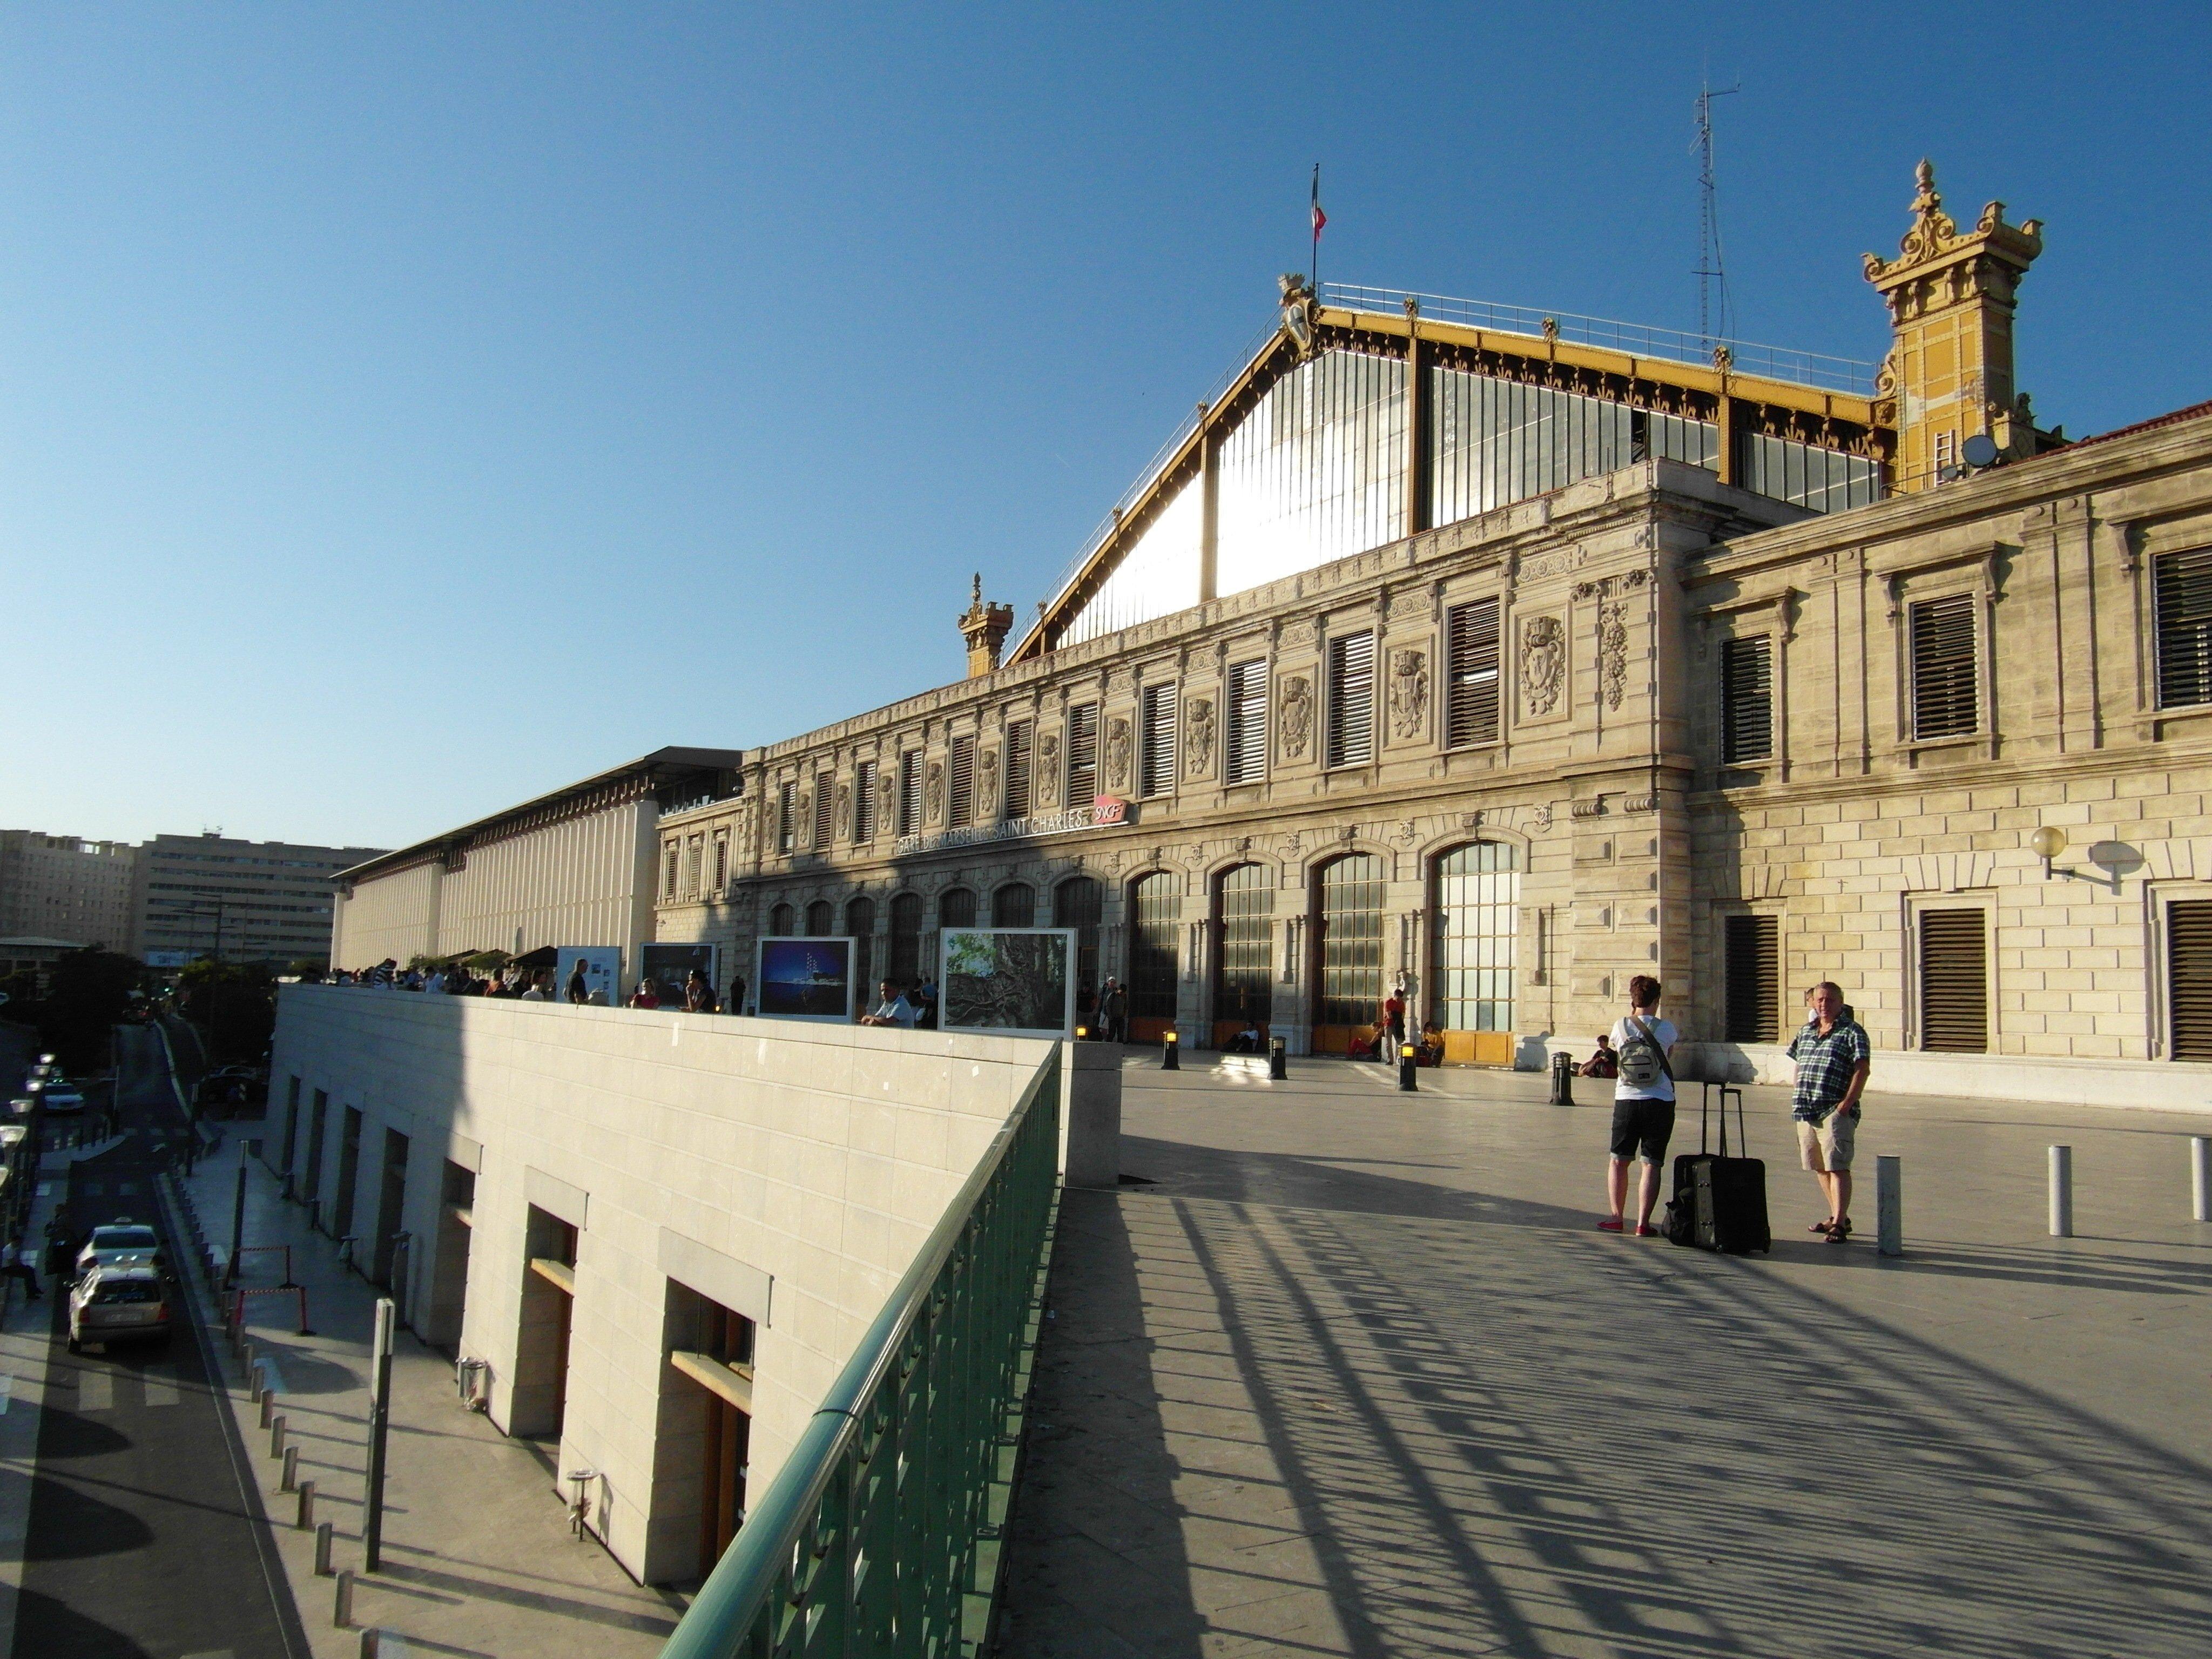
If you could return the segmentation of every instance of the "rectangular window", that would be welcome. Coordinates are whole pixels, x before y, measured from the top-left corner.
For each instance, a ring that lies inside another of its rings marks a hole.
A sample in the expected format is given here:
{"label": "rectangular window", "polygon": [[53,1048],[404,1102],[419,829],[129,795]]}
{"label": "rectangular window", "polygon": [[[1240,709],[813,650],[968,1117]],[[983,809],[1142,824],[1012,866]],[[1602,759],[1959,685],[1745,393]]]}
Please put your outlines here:
{"label": "rectangular window", "polygon": [[727,887],[729,832],[723,830],[716,832],[714,842],[713,875],[714,891],[720,893]]}
{"label": "rectangular window", "polygon": [[1928,1051],[1975,1053],[1988,1050],[1988,1001],[1985,912],[1978,908],[1923,910],[1919,916],[1920,1047]]}
{"label": "rectangular window", "polygon": [[1005,752],[1005,799],[1002,817],[1010,820],[1025,818],[1030,812],[1032,724],[1026,720],[1011,723],[1006,729]]}
{"label": "rectangular window", "polygon": [[1772,915],[1727,916],[1724,925],[1725,1029],[1729,1042],[1771,1043],[1778,1041],[1780,988],[1779,919]]}
{"label": "rectangular window", "polygon": [[951,739],[949,760],[949,789],[948,826],[955,828],[969,825],[973,823],[975,738],[972,736],[957,736]]}
{"label": "rectangular window", "polygon": [[2153,563],[2157,635],[2159,704],[2162,708],[2212,703],[2212,548],[2162,556]]}
{"label": "rectangular window", "polygon": [[858,763],[855,772],[854,792],[854,840],[864,843],[872,840],[876,831],[876,811],[877,763],[872,759]]}
{"label": "rectangular window", "polygon": [[835,779],[832,772],[822,771],[816,775],[812,815],[812,848],[817,851],[826,851],[831,846],[833,821]]}
{"label": "rectangular window", "polygon": [[1331,639],[1329,643],[1327,720],[1327,763],[1330,767],[1364,764],[1372,758],[1375,635],[1370,630]]}
{"label": "rectangular window", "polygon": [[921,753],[918,749],[903,751],[900,757],[896,833],[901,838],[912,836],[919,833],[921,820]]}
{"label": "rectangular window", "polygon": [[1098,708],[1094,702],[1071,707],[1067,712],[1066,805],[1071,808],[1090,808],[1097,793],[1097,775]]}
{"label": "rectangular window", "polygon": [[703,836],[696,835],[689,837],[686,850],[684,890],[687,895],[696,896],[701,890],[704,842]]}
{"label": "rectangular window", "polygon": [[665,844],[662,884],[662,897],[665,902],[672,902],[676,898],[678,889],[679,861],[679,842],[672,839]]}
{"label": "rectangular window", "polygon": [[2166,911],[2168,991],[2172,1029],[2171,1057],[2178,1060],[2212,1061],[2212,901],[2172,902]]}
{"label": "rectangular window", "polygon": [[1176,689],[1172,684],[1144,687],[1141,696],[1141,725],[1140,794],[1148,797],[1166,793],[1172,788],[1176,774]]}
{"label": "rectangular window", "polygon": [[1723,649],[1721,684],[1723,763],[1734,765],[1771,758],[1772,751],[1772,708],[1770,639],[1766,635],[1724,641]]}
{"label": "rectangular window", "polygon": [[1229,677],[1226,736],[1227,781],[1231,784],[1251,783],[1263,779],[1267,769],[1267,732],[1268,705],[1268,665],[1263,659],[1231,665]]}
{"label": "rectangular window", "polygon": [[1914,604],[1909,611],[1914,738],[1921,740],[1972,733],[1978,729],[1973,595],[1961,594]]}
{"label": "rectangular window", "polygon": [[779,854],[788,854],[793,850],[795,832],[794,814],[794,800],[795,781],[790,779],[783,779],[778,785],[777,844]]}
{"label": "rectangular window", "polygon": [[1448,619],[1448,746],[1455,748],[1497,741],[1500,727],[1500,645],[1499,599],[1493,597],[1451,609]]}

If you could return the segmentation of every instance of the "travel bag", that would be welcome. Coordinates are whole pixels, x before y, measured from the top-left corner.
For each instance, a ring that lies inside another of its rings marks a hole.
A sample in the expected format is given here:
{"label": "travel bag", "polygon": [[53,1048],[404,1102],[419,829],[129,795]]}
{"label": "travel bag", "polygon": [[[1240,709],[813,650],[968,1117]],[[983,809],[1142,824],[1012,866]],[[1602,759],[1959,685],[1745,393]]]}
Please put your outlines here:
{"label": "travel bag", "polygon": [[[1765,1188],[1764,1161],[1729,1153],[1726,1124],[1727,1099],[1733,1094],[1738,1105],[1739,1151],[1748,1151],[1741,1088],[1708,1083],[1701,1103],[1699,1153],[1678,1155],[1675,1160],[1674,1195],[1666,1210],[1665,1232],[1672,1243],[1729,1254],[1771,1250]],[[1721,1091],[1718,1154],[1706,1151],[1711,1094],[1716,1086]]]}

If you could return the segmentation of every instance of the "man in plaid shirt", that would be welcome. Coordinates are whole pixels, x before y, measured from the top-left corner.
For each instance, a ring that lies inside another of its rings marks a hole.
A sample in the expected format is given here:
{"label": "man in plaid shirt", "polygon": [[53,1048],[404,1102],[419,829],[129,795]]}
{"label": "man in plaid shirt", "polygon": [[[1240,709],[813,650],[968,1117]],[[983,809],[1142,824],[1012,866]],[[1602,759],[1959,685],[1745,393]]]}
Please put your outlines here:
{"label": "man in plaid shirt", "polygon": [[1809,1231],[1825,1235],[1828,1242],[1840,1243],[1850,1237],[1850,1169],[1860,1111],[1859,1101],[1870,1069],[1870,1043],[1863,1028],[1851,1018],[1838,986],[1824,981],[1807,994],[1809,1018],[1786,1051],[1798,1066],[1792,1109],[1804,1168],[1814,1174],[1829,1207],[1826,1218],[1814,1222]]}

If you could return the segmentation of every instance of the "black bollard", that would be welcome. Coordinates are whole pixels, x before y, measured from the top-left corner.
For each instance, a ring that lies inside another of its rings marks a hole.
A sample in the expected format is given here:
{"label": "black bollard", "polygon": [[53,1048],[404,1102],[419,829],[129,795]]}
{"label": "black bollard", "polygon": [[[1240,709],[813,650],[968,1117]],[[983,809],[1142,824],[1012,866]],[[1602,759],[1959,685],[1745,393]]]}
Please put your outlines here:
{"label": "black bollard", "polygon": [[1178,1037],[1176,1032],[1170,1029],[1164,1034],[1161,1070],[1172,1071],[1180,1069]]}
{"label": "black bollard", "polygon": [[1572,1090],[1574,1063],[1571,1055],[1561,1053],[1553,1055],[1550,1103],[1555,1105],[1573,1106],[1575,1103]]}
{"label": "black bollard", "polygon": [[1405,1092],[1417,1091],[1417,1047],[1410,1042],[1401,1042],[1399,1046],[1399,1091]]}
{"label": "black bollard", "polygon": [[1286,1053],[1287,1049],[1286,1040],[1279,1036],[1269,1039],[1269,1076],[1272,1080],[1287,1080]]}

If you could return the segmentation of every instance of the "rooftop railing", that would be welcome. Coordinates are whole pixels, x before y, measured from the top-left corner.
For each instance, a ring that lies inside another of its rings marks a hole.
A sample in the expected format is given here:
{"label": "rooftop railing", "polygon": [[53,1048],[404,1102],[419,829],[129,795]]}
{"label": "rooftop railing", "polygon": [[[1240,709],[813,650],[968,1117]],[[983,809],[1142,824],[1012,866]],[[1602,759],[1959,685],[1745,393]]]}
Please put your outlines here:
{"label": "rooftop railing", "polygon": [[998,1595],[1006,1509],[1018,1461],[1055,1206],[1064,1050],[1054,1049],[891,1295],[767,1492],[758,1499],[663,1650],[663,1659],[859,1659],[865,1655],[955,1659],[981,1652]]}

